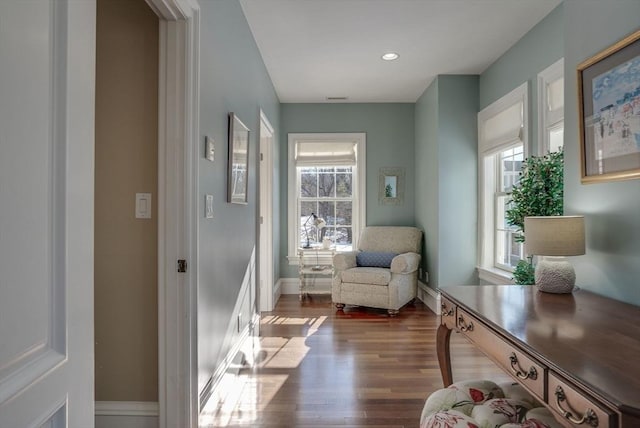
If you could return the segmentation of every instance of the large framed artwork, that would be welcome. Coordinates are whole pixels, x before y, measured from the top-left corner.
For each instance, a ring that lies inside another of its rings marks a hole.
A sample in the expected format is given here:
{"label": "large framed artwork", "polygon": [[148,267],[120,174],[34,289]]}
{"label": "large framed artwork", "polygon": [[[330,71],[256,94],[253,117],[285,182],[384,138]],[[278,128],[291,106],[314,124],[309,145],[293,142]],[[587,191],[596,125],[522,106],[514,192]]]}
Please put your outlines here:
{"label": "large framed artwork", "polygon": [[640,178],[640,30],[580,64],[577,69],[578,79],[580,139],[581,159],[581,182],[587,183]]}
{"label": "large framed artwork", "polygon": [[229,120],[228,163],[228,182],[227,201],[231,203],[240,204],[247,204],[248,172],[249,142],[249,135],[250,131],[234,113],[229,113]]}

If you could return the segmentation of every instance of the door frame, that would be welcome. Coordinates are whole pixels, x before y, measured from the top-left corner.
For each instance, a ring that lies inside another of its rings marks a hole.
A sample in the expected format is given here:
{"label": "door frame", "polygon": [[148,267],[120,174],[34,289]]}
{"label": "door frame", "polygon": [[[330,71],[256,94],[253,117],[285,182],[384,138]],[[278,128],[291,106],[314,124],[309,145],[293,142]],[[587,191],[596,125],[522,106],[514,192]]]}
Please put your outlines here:
{"label": "door frame", "polygon": [[[259,235],[258,278],[257,291],[259,306],[257,311],[272,311],[275,304],[274,296],[273,253],[273,153],[274,129],[264,111],[260,108],[259,157],[259,200],[258,225]],[[262,134],[264,126],[271,135],[271,144],[266,144]]]}
{"label": "door frame", "polygon": [[[159,32],[159,72],[158,211],[158,304],[159,428],[177,427],[196,428],[198,423],[197,358],[197,276],[198,241],[197,218],[199,109],[199,64],[200,12],[198,0],[145,0],[160,19]],[[187,272],[177,273],[178,260],[187,260]]]}

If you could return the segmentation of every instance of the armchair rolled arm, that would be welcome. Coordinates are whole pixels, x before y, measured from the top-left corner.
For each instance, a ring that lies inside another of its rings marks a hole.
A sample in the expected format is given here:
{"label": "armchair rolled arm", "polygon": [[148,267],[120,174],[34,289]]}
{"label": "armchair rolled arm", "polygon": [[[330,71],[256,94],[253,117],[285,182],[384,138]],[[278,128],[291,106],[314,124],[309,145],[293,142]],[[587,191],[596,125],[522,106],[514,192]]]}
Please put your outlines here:
{"label": "armchair rolled arm", "polygon": [[334,255],[333,260],[333,266],[336,271],[343,271],[351,268],[356,267],[356,257],[357,251],[353,251],[351,252],[345,252],[339,253]]}
{"label": "armchair rolled arm", "polygon": [[411,252],[400,254],[393,258],[391,264],[390,269],[392,273],[407,274],[414,272],[418,269],[421,257],[419,254]]}

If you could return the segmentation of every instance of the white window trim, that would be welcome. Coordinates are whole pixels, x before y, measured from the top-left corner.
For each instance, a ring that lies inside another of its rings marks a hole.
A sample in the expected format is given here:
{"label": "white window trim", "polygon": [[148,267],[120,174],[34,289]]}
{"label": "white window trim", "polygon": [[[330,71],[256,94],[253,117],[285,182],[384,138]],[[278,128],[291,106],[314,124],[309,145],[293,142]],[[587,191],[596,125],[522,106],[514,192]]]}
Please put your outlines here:
{"label": "white window trim", "polygon": [[356,173],[356,182],[353,190],[354,202],[353,229],[353,249],[357,248],[357,242],[360,232],[365,225],[366,219],[366,133],[289,133],[288,138],[288,197],[287,201],[288,211],[288,260],[290,265],[299,265],[298,250],[299,246],[295,234],[291,233],[290,224],[297,217],[296,196],[297,175],[295,163],[295,144],[302,141],[317,142],[336,142],[353,141],[356,145],[356,156],[357,160]]}
{"label": "white window trim", "polygon": [[[528,107],[528,83],[527,81],[478,113],[478,142],[479,146],[478,155],[478,193],[479,197],[478,212],[478,270],[480,279],[493,283],[508,283],[512,276],[510,271],[499,269],[494,266],[495,206],[493,202],[493,193],[495,189],[495,177],[491,178],[488,183],[485,179],[485,168],[484,163],[485,157],[494,154],[516,142],[512,138],[483,141],[483,127],[487,120],[517,103],[522,101],[523,107],[523,125],[521,139],[523,146],[524,158],[528,156],[529,147],[528,140],[528,124],[529,120]],[[492,198],[487,199],[486,195],[490,185]]]}
{"label": "white window trim", "polygon": [[548,99],[546,88],[548,84],[560,78],[564,77],[564,58],[562,58],[539,73],[537,77],[538,121],[538,134],[540,143],[538,149],[538,154],[542,156],[548,153],[550,144],[547,130],[557,125],[564,120],[564,107],[551,112],[547,111]]}

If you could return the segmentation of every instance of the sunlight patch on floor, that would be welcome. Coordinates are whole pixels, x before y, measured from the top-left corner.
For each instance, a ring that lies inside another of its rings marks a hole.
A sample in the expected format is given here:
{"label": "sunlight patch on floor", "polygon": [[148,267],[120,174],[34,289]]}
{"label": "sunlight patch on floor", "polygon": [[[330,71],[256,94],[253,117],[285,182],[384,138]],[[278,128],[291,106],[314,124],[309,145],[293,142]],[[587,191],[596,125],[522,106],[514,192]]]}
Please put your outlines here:
{"label": "sunlight patch on floor", "polygon": [[240,375],[231,383],[225,386],[226,397],[216,403],[210,401],[203,409],[199,418],[199,428],[225,427],[229,425],[247,425],[256,420],[259,412],[264,410],[287,380],[288,375]]}
{"label": "sunlight patch on floor", "polygon": [[255,338],[245,351],[246,361],[251,367],[248,373],[224,377],[219,387],[216,399],[210,399],[202,410],[199,419],[199,428],[225,427],[231,425],[249,425],[257,419],[259,412],[263,411],[271,402],[288,379],[288,374],[262,374],[260,369],[294,369],[300,366],[310,349],[306,344],[306,339],[316,333],[326,320],[327,316],[306,317],[264,316],[259,322],[263,325],[282,326],[291,337],[281,336]]}

